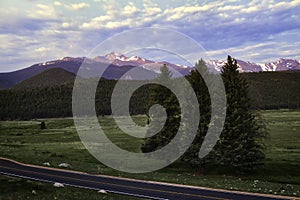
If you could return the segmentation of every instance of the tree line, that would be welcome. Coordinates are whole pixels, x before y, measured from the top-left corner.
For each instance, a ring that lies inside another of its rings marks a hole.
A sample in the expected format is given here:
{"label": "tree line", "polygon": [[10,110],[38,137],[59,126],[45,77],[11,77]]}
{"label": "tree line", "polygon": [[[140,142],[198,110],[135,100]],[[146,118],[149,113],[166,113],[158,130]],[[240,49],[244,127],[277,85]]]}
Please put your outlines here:
{"label": "tree line", "polygon": [[[18,90],[12,89],[0,91],[0,120],[26,120],[40,118],[47,118],[72,117],[72,102],[73,82],[68,84],[64,84],[42,88],[36,88],[24,90]],[[97,115],[111,115],[111,97],[114,87],[117,82],[116,80],[111,80],[101,79],[99,82],[96,93],[95,106]],[[130,113],[133,115],[142,114],[146,113],[146,107],[149,97],[149,87],[145,86],[134,92],[130,101]],[[118,98],[122,98],[122,94],[120,93]]]}

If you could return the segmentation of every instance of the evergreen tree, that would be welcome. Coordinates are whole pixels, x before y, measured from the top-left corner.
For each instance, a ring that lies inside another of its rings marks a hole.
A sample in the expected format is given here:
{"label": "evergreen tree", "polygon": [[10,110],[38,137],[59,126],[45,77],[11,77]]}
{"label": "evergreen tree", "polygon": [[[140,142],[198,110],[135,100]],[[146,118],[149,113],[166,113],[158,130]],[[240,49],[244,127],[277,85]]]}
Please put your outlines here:
{"label": "evergreen tree", "polygon": [[[206,165],[210,161],[212,157],[210,156],[205,157],[205,159],[200,160],[198,155],[205,136],[207,132],[211,116],[210,117],[211,111],[211,106],[209,93],[205,82],[202,76],[212,76],[204,60],[202,58],[194,67],[198,70],[194,70],[186,77],[193,88],[196,95],[199,105],[199,107],[191,110],[191,112],[197,109],[201,110],[200,111],[200,120],[198,129],[197,134],[192,144],[187,151],[182,157],[183,162],[184,161],[194,168],[198,168],[200,167],[203,171]],[[195,105],[190,104],[186,106],[190,106],[194,107]],[[187,133],[190,131],[185,128],[185,132]],[[189,113],[191,115],[195,115],[195,113]],[[197,123],[196,121],[192,123]]]}
{"label": "evergreen tree", "polygon": [[[157,130],[156,126],[157,127],[161,127],[163,126],[162,130],[158,133],[151,137],[146,138],[141,148],[142,152],[146,153],[154,151],[163,147],[168,144],[171,140],[176,134],[179,126],[180,118],[180,111],[178,102],[176,96],[167,88],[161,85],[155,84],[150,87],[150,97],[148,109],[152,106],[156,104],[163,106],[166,110],[167,118],[165,124],[163,124],[164,120],[155,113],[155,109],[152,114],[154,116],[148,116],[150,119],[150,127],[147,134],[154,134],[150,131]],[[172,73],[165,64],[160,69],[161,73],[157,78],[160,83],[175,81],[172,78]]]}
{"label": "evergreen tree", "polygon": [[237,61],[229,56],[228,57],[227,62],[222,69],[222,76],[225,87],[227,99],[227,108],[225,124],[219,141],[218,150],[220,154],[219,163],[224,166],[231,167],[242,170],[251,170],[263,163],[265,156],[263,152],[263,145],[262,140],[266,135],[266,126],[259,116],[250,110],[250,100],[248,97],[248,85],[246,80],[239,74]]}

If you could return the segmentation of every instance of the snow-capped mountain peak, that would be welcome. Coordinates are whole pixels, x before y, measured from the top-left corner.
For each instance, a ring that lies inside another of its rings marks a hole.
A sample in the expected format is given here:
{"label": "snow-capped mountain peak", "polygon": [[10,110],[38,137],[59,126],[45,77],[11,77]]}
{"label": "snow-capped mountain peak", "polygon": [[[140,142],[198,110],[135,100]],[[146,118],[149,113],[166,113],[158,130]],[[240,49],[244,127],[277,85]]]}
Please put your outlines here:
{"label": "snow-capped mountain peak", "polygon": [[[126,60],[129,61],[137,61],[141,59],[143,59],[137,56],[131,56],[131,57]],[[145,59],[144,58],[144,60],[145,60]]]}
{"label": "snow-capped mountain peak", "polygon": [[146,59],[139,57],[135,55],[130,57],[125,56],[124,54],[113,52],[112,52],[108,54],[103,57],[110,61],[119,61],[132,62],[130,61],[139,62],[146,62]]}
{"label": "snow-capped mountain peak", "polygon": [[[52,61],[47,61],[38,65],[43,66],[53,65],[62,62],[74,62],[79,64],[83,62],[91,64],[100,63],[106,63],[114,65],[120,67],[124,66],[139,67],[157,73],[159,73],[162,65],[165,63],[172,72],[174,77],[177,77],[188,74],[193,68],[192,66],[185,66],[178,64],[174,64],[164,61],[155,61],[146,59],[135,55],[128,57],[123,54],[115,52],[112,52],[103,56],[98,56],[94,58],[78,57],[65,57],[58,60]],[[237,59],[237,63],[241,72],[250,72],[273,71],[298,70],[300,70],[300,62],[297,60],[280,58],[276,61],[270,62],[264,64],[241,60]],[[207,66],[212,69],[212,71],[220,72],[222,68],[226,62],[225,60],[211,60],[207,62]]]}
{"label": "snow-capped mountain peak", "polygon": [[[270,71],[277,71],[296,70],[300,70],[300,62],[296,60],[280,58],[276,61],[263,64],[259,64],[254,62],[239,60],[237,58],[237,63],[241,72],[251,72]],[[220,72],[226,61],[218,60],[212,60],[207,62],[207,65],[215,70]]]}
{"label": "snow-capped mountain peak", "polygon": [[119,60],[123,61],[127,59],[128,58],[124,55],[120,53],[115,52],[111,52],[111,53],[105,55],[104,57],[108,60],[113,61],[117,59],[118,60]]}

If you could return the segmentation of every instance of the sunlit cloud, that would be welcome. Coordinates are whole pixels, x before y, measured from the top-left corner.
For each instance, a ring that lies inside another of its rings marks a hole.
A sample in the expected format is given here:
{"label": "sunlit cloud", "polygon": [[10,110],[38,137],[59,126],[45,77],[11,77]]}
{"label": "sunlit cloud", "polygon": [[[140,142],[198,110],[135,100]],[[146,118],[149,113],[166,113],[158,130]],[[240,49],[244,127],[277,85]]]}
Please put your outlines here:
{"label": "sunlit cloud", "polygon": [[69,4],[65,5],[66,8],[72,10],[76,10],[74,11],[79,10],[90,7],[90,5],[86,3],[82,2],[82,3],[73,4]]}

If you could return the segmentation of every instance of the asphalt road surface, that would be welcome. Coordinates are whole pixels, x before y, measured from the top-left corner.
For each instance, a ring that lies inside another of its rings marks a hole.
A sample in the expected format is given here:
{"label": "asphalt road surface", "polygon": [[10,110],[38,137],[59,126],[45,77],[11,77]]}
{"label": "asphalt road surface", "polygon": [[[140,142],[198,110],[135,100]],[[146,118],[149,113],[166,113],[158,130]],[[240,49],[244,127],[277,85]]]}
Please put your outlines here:
{"label": "asphalt road surface", "polygon": [[67,170],[63,170],[38,166],[24,164],[3,158],[0,158],[0,173],[5,175],[45,182],[49,182],[53,183],[57,182],[65,185],[96,190],[104,190],[109,193],[121,194],[126,195],[149,199],[166,200],[164,199],[177,200],[223,200],[228,199],[239,200],[253,200],[290,199],[295,199],[297,198],[247,193],[222,190],[198,187],[180,185],[155,182],[130,179],[121,178],[108,176],[96,175]]}

